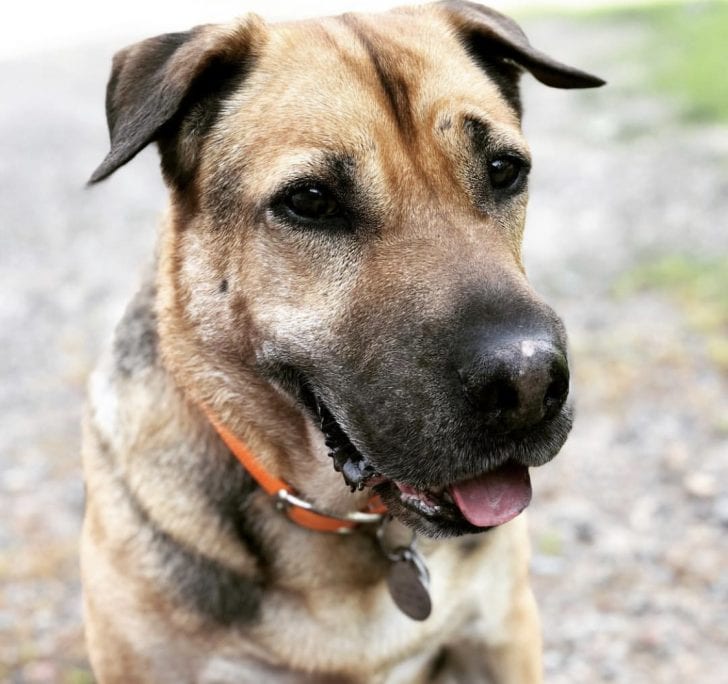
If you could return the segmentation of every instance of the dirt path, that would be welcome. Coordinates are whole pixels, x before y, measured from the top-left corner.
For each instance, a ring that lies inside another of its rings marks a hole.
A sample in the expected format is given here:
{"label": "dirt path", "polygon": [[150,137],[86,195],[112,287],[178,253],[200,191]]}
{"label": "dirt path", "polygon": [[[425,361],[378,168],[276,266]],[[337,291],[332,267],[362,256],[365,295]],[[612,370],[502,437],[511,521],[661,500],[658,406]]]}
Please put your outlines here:
{"label": "dirt path", "polygon": [[[693,321],[702,301],[668,292],[621,287],[626,277],[658,254],[682,254],[696,259],[728,254],[728,129],[720,126],[683,128],[669,104],[642,96],[631,87],[635,75],[622,56],[625,44],[642,39],[638,28],[548,20],[524,21],[535,45],[558,47],[559,56],[606,76],[614,85],[592,93],[562,93],[526,83],[526,127],[535,157],[526,260],[536,285],[565,317],[570,331],[578,416],[573,434],[558,460],[533,474],[535,496],[530,515],[535,550],[533,572],[544,623],[547,681],[554,683],[623,683],[728,682],[724,657],[728,646],[728,492],[728,375],[712,353],[714,333]],[[4,511],[0,537],[0,680],[15,682],[88,682],[81,640],[76,544],[82,506],[77,428],[85,378],[153,246],[155,220],[164,203],[154,153],[148,152],[108,184],[87,192],[81,187],[106,147],[101,107],[110,49],[88,48],[0,65],[0,279],[0,371],[0,489]]]}

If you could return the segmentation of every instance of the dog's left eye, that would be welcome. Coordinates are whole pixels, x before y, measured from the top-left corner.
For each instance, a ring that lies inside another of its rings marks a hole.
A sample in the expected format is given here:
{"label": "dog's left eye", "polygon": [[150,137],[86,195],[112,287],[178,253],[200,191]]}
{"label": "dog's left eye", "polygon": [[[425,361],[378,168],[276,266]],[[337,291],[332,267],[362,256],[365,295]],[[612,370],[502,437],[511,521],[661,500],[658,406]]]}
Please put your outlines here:
{"label": "dog's left eye", "polygon": [[507,190],[516,191],[525,179],[528,169],[527,163],[521,159],[517,157],[509,155],[495,158],[488,162],[488,172],[491,185],[493,189],[502,191]]}
{"label": "dog's left eye", "polygon": [[342,213],[341,206],[331,192],[320,186],[308,186],[291,191],[283,197],[281,203],[291,217],[295,219],[301,219],[305,221],[325,221],[340,217]]}

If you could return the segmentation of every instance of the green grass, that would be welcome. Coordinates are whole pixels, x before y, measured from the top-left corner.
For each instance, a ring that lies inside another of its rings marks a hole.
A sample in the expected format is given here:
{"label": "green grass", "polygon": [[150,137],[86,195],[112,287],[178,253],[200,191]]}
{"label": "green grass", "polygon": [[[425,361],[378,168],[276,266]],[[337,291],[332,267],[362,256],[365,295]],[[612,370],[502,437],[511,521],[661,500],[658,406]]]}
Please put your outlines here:
{"label": "green grass", "polygon": [[537,541],[537,548],[539,553],[550,556],[561,556],[563,553],[563,540],[559,532],[555,530],[546,530],[540,536]]}
{"label": "green grass", "polygon": [[94,684],[94,678],[89,670],[73,667],[72,668],[63,673],[63,684]]}
{"label": "green grass", "polygon": [[702,259],[686,255],[672,254],[642,263],[622,276],[615,285],[615,294],[619,297],[626,297],[641,291],[658,291],[666,294],[679,304],[692,328],[704,336],[709,357],[723,370],[728,372],[728,256],[719,256],[712,259]]}
{"label": "green grass", "polygon": [[728,2],[713,2],[708,4],[692,3],[693,7],[685,6],[670,8],[656,21],[654,51],[663,51],[656,63],[656,84],[665,91],[675,94],[680,99],[686,118],[699,121],[728,121]]}
{"label": "green grass", "polygon": [[646,68],[646,82],[641,85],[645,90],[674,97],[681,106],[681,112],[685,120],[697,122],[728,122],[728,20],[728,0],[699,1],[668,3],[639,3],[626,7],[604,7],[576,13],[585,20],[613,22],[617,24],[636,24],[646,29],[646,39],[635,54],[624,55],[625,59],[639,60]]}

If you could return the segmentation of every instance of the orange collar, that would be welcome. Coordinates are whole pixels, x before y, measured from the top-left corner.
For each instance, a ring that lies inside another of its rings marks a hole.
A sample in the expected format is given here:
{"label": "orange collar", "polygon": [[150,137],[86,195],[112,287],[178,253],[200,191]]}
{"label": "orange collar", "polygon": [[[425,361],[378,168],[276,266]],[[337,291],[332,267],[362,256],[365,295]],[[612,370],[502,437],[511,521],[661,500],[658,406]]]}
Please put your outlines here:
{"label": "orange collar", "polygon": [[294,489],[284,481],[268,472],[260,462],[236,436],[207,411],[204,412],[223,441],[251,476],[266,493],[276,498],[276,507],[285,512],[290,520],[301,526],[318,532],[349,533],[362,524],[371,524],[380,522],[387,510],[385,505],[377,494],[372,495],[363,509],[338,516],[329,512],[316,509],[313,505],[297,496]]}

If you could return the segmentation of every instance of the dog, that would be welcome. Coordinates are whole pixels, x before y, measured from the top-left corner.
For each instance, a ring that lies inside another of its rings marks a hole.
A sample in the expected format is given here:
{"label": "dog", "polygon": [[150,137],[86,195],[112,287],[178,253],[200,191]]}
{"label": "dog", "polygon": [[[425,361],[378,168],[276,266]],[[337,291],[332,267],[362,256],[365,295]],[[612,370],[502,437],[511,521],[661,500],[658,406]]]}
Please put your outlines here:
{"label": "dog", "polygon": [[535,50],[514,21],[482,5],[453,0],[376,15],[353,15],[270,25],[252,14],[227,25],[207,25],[142,41],[116,54],[106,96],[111,150],[89,180],[97,184],[155,141],[170,198],[154,264],[116,330],[114,341],[90,379],[83,442],[86,500],[81,553],[87,645],[99,683],[333,682],[338,683],[496,682],[522,684],[541,681],[541,631],[528,577],[529,547],[523,510],[531,499],[529,468],[544,465],[560,450],[570,429],[569,375],[564,325],[527,283],[520,255],[531,157],[520,127],[519,77],[525,70],[550,87],[588,89],[604,82]]}

